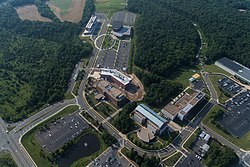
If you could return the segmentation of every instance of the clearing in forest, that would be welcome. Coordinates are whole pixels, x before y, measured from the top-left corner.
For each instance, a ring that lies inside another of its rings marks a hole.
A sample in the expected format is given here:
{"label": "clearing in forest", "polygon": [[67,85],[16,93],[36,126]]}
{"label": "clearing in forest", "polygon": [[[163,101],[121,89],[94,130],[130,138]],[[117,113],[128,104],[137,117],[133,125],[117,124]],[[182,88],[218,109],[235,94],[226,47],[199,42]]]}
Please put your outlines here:
{"label": "clearing in forest", "polygon": [[20,19],[25,20],[38,21],[49,22],[53,21],[51,19],[41,16],[41,15],[38,10],[37,6],[33,5],[26,5],[24,6],[15,8],[18,14]]}
{"label": "clearing in forest", "polygon": [[82,19],[83,10],[85,5],[85,1],[87,0],[50,0],[49,2],[48,0],[48,5],[50,8],[54,13],[61,21],[78,22]]}

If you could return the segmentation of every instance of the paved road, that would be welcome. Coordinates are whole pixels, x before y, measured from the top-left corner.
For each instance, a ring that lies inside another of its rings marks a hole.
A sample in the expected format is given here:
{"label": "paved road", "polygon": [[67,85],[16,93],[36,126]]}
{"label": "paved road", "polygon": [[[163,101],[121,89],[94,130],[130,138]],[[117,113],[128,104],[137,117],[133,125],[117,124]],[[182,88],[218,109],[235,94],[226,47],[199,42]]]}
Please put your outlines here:
{"label": "paved road", "polygon": [[28,118],[23,121],[14,124],[10,124],[10,126],[16,125],[15,126],[17,127],[7,133],[7,129],[5,128],[8,126],[1,118],[0,121],[0,125],[1,129],[0,136],[0,142],[1,150],[8,150],[13,156],[19,167],[27,167],[36,166],[36,165],[29,156],[23,147],[20,142],[21,141],[21,137],[29,130],[36,125],[42,121],[49,118],[64,108],[69,105],[74,105],[75,103],[75,99],[71,99],[73,100],[68,100],[54,104],[44,109]]}

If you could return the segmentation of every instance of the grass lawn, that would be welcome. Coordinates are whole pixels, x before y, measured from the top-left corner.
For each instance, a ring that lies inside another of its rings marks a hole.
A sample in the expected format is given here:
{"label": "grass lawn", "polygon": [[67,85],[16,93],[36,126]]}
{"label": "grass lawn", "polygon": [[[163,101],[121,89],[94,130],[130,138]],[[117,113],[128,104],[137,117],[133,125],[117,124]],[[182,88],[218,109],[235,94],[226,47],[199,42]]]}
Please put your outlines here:
{"label": "grass lawn", "polygon": [[114,108],[106,103],[102,102],[104,103],[100,103],[98,106],[94,107],[95,110],[105,118],[108,117],[116,111]]}
{"label": "grass lawn", "polygon": [[60,8],[60,14],[63,16],[67,14],[69,8],[70,8],[72,0],[50,0],[49,3],[59,8]]}
{"label": "grass lawn", "polygon": [[224,70],[220,68],[213,64],[209,65],[204,65],[206,72],[215,73],[220,73],[224,74],[228,76],[231,76],[231,74],[230,74]]}
{"label": "grass lawn", "polygon": [[223,109],[222,110],[224,109],[217,105],[215,106],[214,106],[204,118],[202,121],[203,123],[204,124],[225,138],[239,147],[245,150],[250,150],[250,132],[249,132],[244,136],[241,138],[239,138],[239,139],[229,134],[227,134],[220,129],[218,129],[215,125],[211,123],[210,119],[212,111],[213,112],[215,112],[219,110],[219,109]]}
{"label": "grass lawn", "polygon": [[87,94],[86,99],[87,101],[91,107],[92,107],[98,103],[98,102],[95,98],[95,97],[94,93],[92,93],[88,95]]}
{"label": "grass lawn", "polygon": [[223,103],[231,97],[227,97],[225,93],[221,90],[219,83],[217,81],[220,79],[224,78],[223,76],[211,75],[209,77],[218,95],[219,102]]}
{"label": "grass lawn", "polygon": [[39,127],[49,123],[51,121],[57,118],[62,117],[69,114],[70,113],[72,113],[78,109],[78,106],[76,105],[72,106],[67,107],[63,110],[57,114],[52,117],[41,123],[37,126],[32,129],[27,133],[23,136],[21,141],[23,145],[26,149],[37,165],[41,165],[44,167],[49,167],[52,165],[50,161],[45,157],[43,152],[41,152],[41,147],[35,138],[35,135],[38,131]]}
{"label": "grass lawn", "polygon": [[81,82],[81,80],[77,80],[75,83],[75,85],[72,92],[76,97],[78,94],[78,90],[80,86]]}
{"label": "grass lawn", "polygon": [[[185,88],[189,86],[189,78],[191,78],[193,74],[195,74],[195,73],[194,71],[193,73],[193,69],[182,69],[178,70],[178,75],[177,73],[173,79],[175,81],[180,82],[183,86]],[[194,69],[196,71],[198,71],[196,68]]]}
{"label": "grass lawn", "polygon": [[96,5],[95,3],[96,9],[97,12],[101,12],[107,14],[108,19],[109,18],[116,12],[124,9],[126,5],[125,4],[125,0],[96,0]]}
{"label": "grass lawn", "polygon": [[75,98],[74,97],[70,92],[66,92],[64,95],[64,99],[67,100]]}
{"label": "grass lawn", "polygon": [[173,155],[169,158],[164,161],[163,163],[167,166],[173,166],[179,159],[182,155],[180,152],[177,152],[177,153]]}
{"label": "grass lawn", "polygon": [[196,130],[185,143],[184,146],[185,149],[190,150],[190,147],[195,140],[197,136],[201,131],[199,128],[197,129]]}
{"label": "grass lawn", "polygon": [[0,152],[0,167],[18,167],[11,155],[12,154],[10,154],[6,152]]}
{"label": "grass lawn", "polygon": [[111,35],[105,35],[104,42],[103,40],[102,47],[103,49],[107,49],[111,47],[113,44],[114,41],[115,43],[114,39],[112,39]]}

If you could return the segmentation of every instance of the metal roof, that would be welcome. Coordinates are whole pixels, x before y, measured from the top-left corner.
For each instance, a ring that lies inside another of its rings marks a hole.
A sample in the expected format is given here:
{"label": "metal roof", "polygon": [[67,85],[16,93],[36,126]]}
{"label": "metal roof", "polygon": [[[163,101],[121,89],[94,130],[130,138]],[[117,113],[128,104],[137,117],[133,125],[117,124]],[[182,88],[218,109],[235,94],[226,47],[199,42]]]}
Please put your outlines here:
{"label": "metal roof", "polygon": [[250,69],[246,68],[241,69],[243,70],[238,70],[240,71],[236,73],[236,75],[248,82],[250,82]]}
{"label": "metal roof", "polygon": [[237,72],[242,69],[243,69],[243,66],[242,66],[234,61],[231,60],[225,57],[222,58],[216,61],[219,63],[223,65],[231,70],[235,72]]}
{"label": "metal roof", "polygon": [[141,104],[137,106],[135,110],[137,111],[143,115],[148,119],[155,124],[160,128],[161,128],[163,124],[167,122],[168,121],[156,113],[151,109],[144,104]]}

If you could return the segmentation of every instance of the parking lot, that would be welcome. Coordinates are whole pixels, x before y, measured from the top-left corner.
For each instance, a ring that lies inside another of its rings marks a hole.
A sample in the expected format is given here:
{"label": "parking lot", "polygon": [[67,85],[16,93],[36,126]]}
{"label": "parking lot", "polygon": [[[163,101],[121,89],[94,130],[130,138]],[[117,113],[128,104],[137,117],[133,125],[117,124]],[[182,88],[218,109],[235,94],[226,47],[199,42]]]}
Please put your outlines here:
{"label": "parking lot", "polygon": [[191,150],[192,150],[190,154],[188,154],[186,158],[184,156],[182,161],[181,159],[176,166],[177,167],[201,167],[202,165],[202,160],[205,155],[207,150],[206,151],[203,149],[204,145],[207,145],[210,138],[210,135],[209,135],[202,131],[197,137],[191,146]]}
{"label": "parking lot", "polygon": [[77,114],[73,114],[67,116],[63,118],[63,117],[50,124],[47,128],[38,132],[37,131],[36,137],[38,141],[43,148],[44,149],[49,152],[53,152],[60,148],[66,143],[71,140],[75,137],[79,135],[83,130],[89,127],[87,123],[78,115]]}
{"label": "parking lot", "polygon": [[219,121],[224,128],[233,135],[237,137],[243,137],[250,129],[250,91],[246,91],[239,93],[239,94],[231,99],[225,104],[226,108],[228,111],[224,113],[223,117]]}
{"label": "parking lot", "polygon": [[206,86],[204,82],[204,81],[199,79],[199,80],[194,81],[192,84],[192,88],[196,90],[202,91]]}
{"label": "parking lot", "polygon": [[128,67],[129,61],[130,50],[131,44],[130,42],[122,41],[120,41],[120,45],[119,46],[118,51],[114,50],[115,49],[105,50],[101,50],[99,54],[99,56],[96,63],[96,67],[111,68],[115,68],[117,69],[126,71]]}
{"label": "parking lot", "polygon": [[112,20],[115,21],[120,21],[124,23],[122,24],[129,25],[133,25],[135,21],[136,17],[137,16],[133,13],[125,11],[120,11],[118,12],[117,12],[113,15]]}
{"label": "parking lot", "polygon": [[219,80],[218,81],[218,82],[222,89],[232,95],[234,95],[238,93],[242,90],[242,86],[241,86],[232,80],[226,77],[224,78],[223,78]]}
{"label": "parking lot", "polygon": [[124,167],[133,167],[133,165],[123,157],[120,157],[118,154],[117,148],[111,147],[109,147],[106,151],[93,161],[91,163],[89,166],[90,167],[119,167],[117,166]]}

